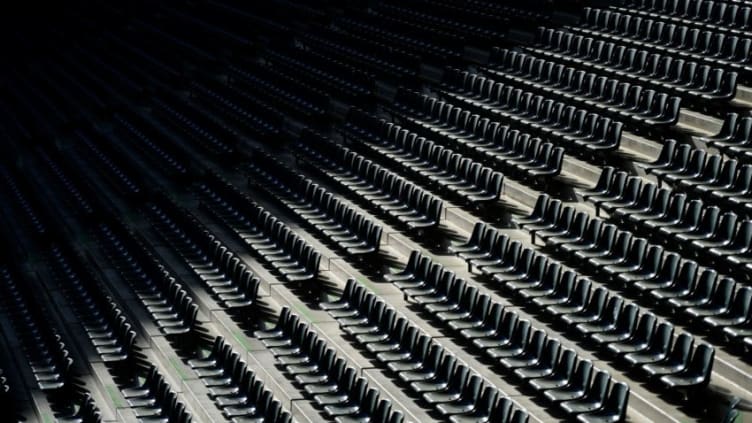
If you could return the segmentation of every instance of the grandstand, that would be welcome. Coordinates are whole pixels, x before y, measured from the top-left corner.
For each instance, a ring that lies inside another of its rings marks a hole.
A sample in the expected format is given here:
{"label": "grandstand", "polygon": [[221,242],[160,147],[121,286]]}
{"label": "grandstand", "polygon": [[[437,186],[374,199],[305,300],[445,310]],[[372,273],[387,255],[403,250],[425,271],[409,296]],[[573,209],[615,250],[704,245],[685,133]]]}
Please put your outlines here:
{"label": "grandstand", "polygon": [[64,6],[33,5],[4,14],[0,32],[6,59],[0,72],[0,330],[0,404],[7,422],[430,422],[742,422],[752,411],[752,0],[435,0],[309,1],[171,0],[160,2],[73,2]]}

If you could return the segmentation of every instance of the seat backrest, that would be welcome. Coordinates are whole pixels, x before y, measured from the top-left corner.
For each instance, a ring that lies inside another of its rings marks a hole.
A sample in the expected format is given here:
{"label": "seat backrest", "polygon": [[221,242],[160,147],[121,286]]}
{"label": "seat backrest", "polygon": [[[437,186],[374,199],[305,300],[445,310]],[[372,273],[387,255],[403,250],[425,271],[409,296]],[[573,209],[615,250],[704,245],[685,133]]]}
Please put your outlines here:
{"label": "seat backrest", "polygon": [[583,359],[579,359],[575,372],[571,376],[569,380],[569,387],[585,391],[589,386],[591,381],[591,377],[593,369],[593,365],[591,361]]}
{"label": "seat backrest", "polygon": [[598,287],[592,294],[589,299],[587,304],[586,313],[593,315],[600,316],[604,309],[609,295],[608,290],[604,287]]}
{"label": "seat backrest", "polygon": [[463,400],[470,401],[474,404],[478,401],[484,384],[481,376],[477,374],[473,374],[467,381],[462,388],[462,396]]}
{"label": "seat backrest", "polygon": [[601,315],[600,320],[604,322],[616,322],[620,314],[621,314],[624,303],[623,297],[616,295],[612,295],[609,299],[607,304]]}
{"label": "seat backrest", "polygon": [[733,294],[734,288],[736,283],[733,279],[727,278],[723,278],[717,285],[712,297],[711,304],[712,308],[720,308],[723,310],[727,309],[730,306]]}
{"label": "seat backrest", "polygon": [[498,335],[505,339],[510,339],[515,333],[519,320],[519,316],[516,312],[508,310],[504,310],[502,319],[500,320],[498,325],[497,330]]}
{"label": "seat backrest", "polygon": [[519,320],[515,326],[513,336],[512,334],[511,344],[518,347],[526,347],[530,338],[531,324],[529,320],[523,319],[525,320]]}
{"label": "seat backrest", "polygon": [[471,370],[469,367],[463,364],[458,364],[455,369],[449,382],[449,389],[456,392],[461,391],[463,387],[467,384],[470,378]]}
{"label": "seat backrest", "polygon": [[472,315],[475,319],[479,321],[483,319],[487,314],[489,310],[491,302],[492,301],[490,296],[486,294],[480,294],[477,299],[473,306]]}
{"label": "seat backrest", "polygon": [[508,422],[511,414],[514,407],[514,402],[510,398],[505,396],[501,394],[496,395],[499,397],[498,401],[492,404],[490,411],[488,415],[489,416],[488,421],[491,422]]}
{"label": "seat backrest", "polygon": [[709,384],[712,372],[715,350],[712,346],[702,343],[696,347],[690,364],[688,370],[689,373],[696,376],[700,376],[703,378],[700,384],[701,388]]}
{"label": "seat backrest", "polygon": [[529,356],[538,358],[541,357],[542,352],[545,346],[547,335],[545,331],[540,329],[536,329],[532,334],[529,341],[527,345],[526,352]]}
{"label": "seat backrest", "polygon": [[688,364],[691,356],[692,348],[694,344],[694,337],[687,333],[682,333],[675,339],[668,358],[668,362],[676,364]]}
{"label": "seat backrest", "polygon": [[631,333],[633,330],[637,321],[637,317],[640,309],[636,304],[631,303],[624,307],[621,311],[619,315],[617,321],[617,329],[627,333]]}
{"label": "seat backrest", "polygon": [[650,164],[653,166],[660,165],[670,163],[674,155],[676,148],[676,140],[669,139],[663,142],[663,146],[657,160]]}
{"label": "seat backrest", "polygon": [[630,391],[629,385],[622,382],[614,382],[611,387],[611,390],[603,408],[604,412],[613,417],[615,421],[622,421],[625,419],[627,410]]}
{"label": "seat backrest", "polygon": [[605,402],[611,381],[611,377],[609,373],[603,370],[598,370],[594,376],[588,388],[586,396],[586,400],[598,403],[602,403]]}
{"label": "seat backrest", "polygon": [[752,165],[746,164],[739,168],[736,175],[734,180],[733,185],[734,190],[738,191],[742,191],[746,193],[749,189],[752,182]]}
{"label": "seat backrest", "polygon": [[575,212],[575,207],[565,206],[559,215],[556,219],[555,223],[557,228],[566,229],[571,223],[573,219]]}

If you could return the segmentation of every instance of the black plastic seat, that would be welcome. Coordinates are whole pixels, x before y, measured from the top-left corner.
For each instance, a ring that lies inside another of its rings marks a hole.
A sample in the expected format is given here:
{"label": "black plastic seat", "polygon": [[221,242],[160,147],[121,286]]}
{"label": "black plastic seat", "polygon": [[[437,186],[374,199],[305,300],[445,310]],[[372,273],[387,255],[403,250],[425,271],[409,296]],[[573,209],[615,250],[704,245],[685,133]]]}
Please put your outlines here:
{"label": "black plastic seat", "polygon": [[708,316],[703,319],[704,324],[714,329],[719,329],[724,327],[740,325],[750,319],[752,315],[752,288],[748,287],[742,287],[736,290],[732,304],[723,313],[713,316]]}
{"label": "black plastic seat", "polygon": [[696,319],[702,319],[708,317],[719,316],[726,312],[732,305],[733,292],[736,284],[732,279],[726,278],[722,278],[718,283],[714,291],[710,300],[706,303],[687,308],[683,311],[688,318]]}
{"label": "black plastic seat", "polygon": [[555,370],[558,359],[561,346],[558,340],[554,339],[547,339],[542,351],[534,361],[527,363],[523,366],[520,366],[514,370],[514,375],[523,380],[546,377],[551,375]]}
{"label": "black plastic seat", "polygon": [[428,403],[434,406],[443,403],[451,402],[461,398],[464,387],[471,382],[475,384],[480,384],[482,380],[476,375],[471,375],[471,370],[467,367],[463,365],[458,365],[455,369],[450,379],[445,385],[434,385],[428,392],[424,391],[422,395],[423,399]]}
{"label": "black plastic seat", "polygon": [[547,336],[544,330],[534,330],[520,354],[503,356],[499,361],[500,365],[508,371],[512,371],[518,368],[528,367],[534,365],[540,358],[545,347]]}
{"label": "black plastic seat", "polygon": [[607,395],[611,381],[611,377],[607,372],[599,371],[595,375],[587,388],[585,395],[581,398],[563,401],[560,405],[564,412],[571,416],[575,416],[583,413],[592,412],[603,407],[607,399]]}
{"label": "black plastic seat", "polygon": [[686,368],[689,362],[694,343],[694,338],[690,335],[686,333],[682,333],[675,339],[673,344],[665,357],[653,357],[658,359],[643,364],[641,368],[649,377],[653,378],[676,373],[681,371]]}
{"label": "black plastic seat", "polygon": [[710,302],[718,281],[718,276],[717,272],[711,269],[705,269],[696,280],[690,288],[690,292],[683,295],[667,299],[669,306],[679,310],[691,307],[701,306]]}
{"label": "black plastic seat", "polygon": [[463,387],[460,396],[448,402],[443,402],[437,405],[436,407],[441,415],[448,416],[470,412],[474,409],[476,403],[480,398],[483,391],[484,385],[482,378],[477,374],[470,377]]}
{"label": "black plastic seat", "polygon": [[648,347],[640,350],[628,352],[623,358],[626,363],[634,368],[644,364],[657,362],[667,357],[669,352],[674,331],[674,326],[663,322],[657,327],[655,332],[650,339]]}
{"label": "black plastic seat", "polygon": [[473,342],[480,347],[485,347],[485,354],[494,359],[500,359],[506,357],[513,357],[523,353],[530,339],[531,325],[528,320],[518,320],[510,337],[506,339],[490,338],[491,342],[479,340]]}
{"label": "black plastic seat", "polygon": [[544,393],[545,398],[552,402],[558,403],[565,401],[571,401],[583,398],[586,394],[590,385],[593,371],[593,367],[592,362],[585,360],[580,360],[574,372],[564,386],[555,388],[548,389]]}
{"label": "black plastic seat", "polygon": [[662,376],[660,381],[672,389],[679,389],[696,391],[705,387],[709,384],[712,371],[715,349],[707,344],[699,344],[695,349],[690,363],[682,370],[675,373]]}
{"label": "black plastic seat", "polygon": [[[451,410],[460,412],[451,413],[450,421],[454,423],[464,423],[474,421],[490,421],[495,416],[504,416],[501,418],[506,418],[511,411],[512,403],[503,397],[499,400],[499,391],[495,388],[491,386],[485,386],[480,394],[470,407],[465,407],[461,410]],[[504,400],[504,404],[498,404]],[[500,406],[504,410],[498,410]]]}
{"label": "black plastic seat", "polygon": [[628,384],[617,382],[612,384],[608,397],[602,407],[597,410],[581,414],[577,416],[577,421],[585,423],[598,422],[616,422],[623,421],[626,417],[630,389]]}

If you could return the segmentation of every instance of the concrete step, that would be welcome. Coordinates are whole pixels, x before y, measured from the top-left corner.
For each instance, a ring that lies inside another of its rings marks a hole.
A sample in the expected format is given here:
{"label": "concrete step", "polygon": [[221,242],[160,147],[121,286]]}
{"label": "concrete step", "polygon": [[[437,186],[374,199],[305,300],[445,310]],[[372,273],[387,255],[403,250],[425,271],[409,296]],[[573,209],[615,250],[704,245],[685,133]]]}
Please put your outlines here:
{"label": "concrete step", "polygon": [[681,108],[679,119],[677,126],[680,131],[689,133],[693,135],[708,136],[714,135],[718,133],[722,127],[723,121],[720,119],[685,108]]}
{"label": "concrete step", "polygon": [[663,145],[657,141],[651,140],[629,132],[624,132],[622,135],[622,139],[619,151],[619,153],[627,157],[632,160],[643,162],[647,162],[654,161],[659,155]]}
{"label": "concrete step", "polygon": [[736,96],[732,99],[731,104],[738,107],[752,108],[752,87],[741,85],[737,85]]}
{"label": "concrete step", "polygon": [[577,187],[585,187],[594,185],[597,181],[601,172],[601,168],[597,166],[573,157],[571,156],[565,156],[562,165],[562,169],[560,178],[566,178],[567,182],[573,184]]}

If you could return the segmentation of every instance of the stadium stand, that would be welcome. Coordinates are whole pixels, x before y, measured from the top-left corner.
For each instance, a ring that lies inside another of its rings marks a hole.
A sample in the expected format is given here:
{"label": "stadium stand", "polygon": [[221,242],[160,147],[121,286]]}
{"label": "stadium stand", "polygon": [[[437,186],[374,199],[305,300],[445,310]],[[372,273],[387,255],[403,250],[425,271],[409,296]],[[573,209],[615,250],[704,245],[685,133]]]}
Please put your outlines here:
{"label": "stadium stand", "polygon": [[0,41],[8,59],[0,70],[0,392],[1,421],[120,422],[512,422],[740,422],[752,411],[752,0],[450,0],[296,1],[182,0],[118,3],[81,0],[62,6],[34,6],[2,15]]}

